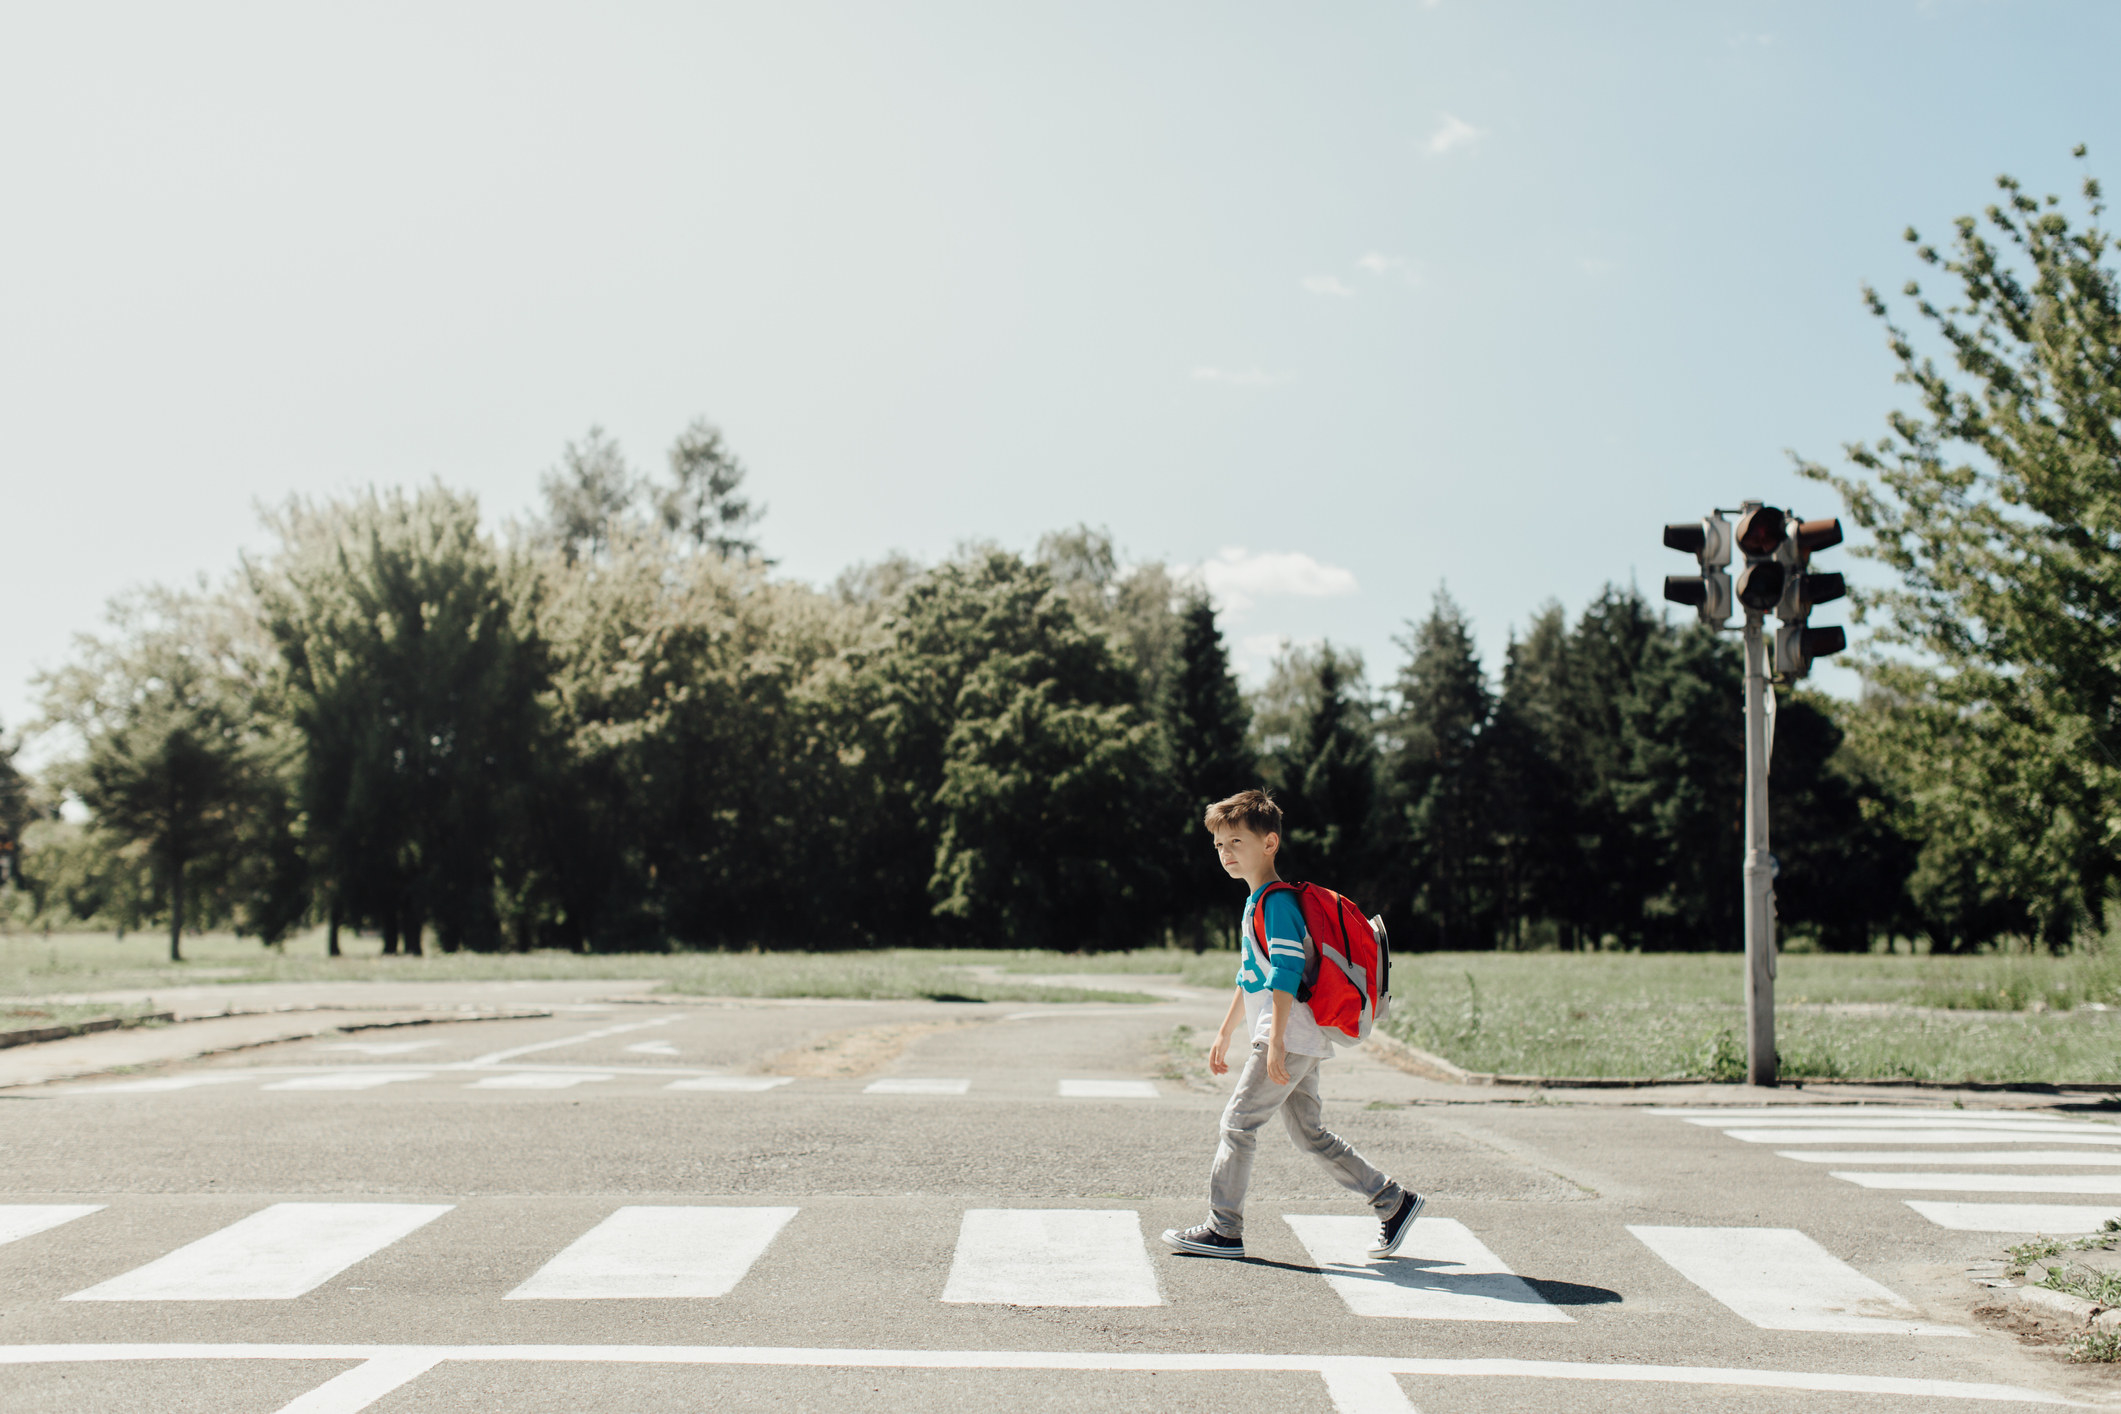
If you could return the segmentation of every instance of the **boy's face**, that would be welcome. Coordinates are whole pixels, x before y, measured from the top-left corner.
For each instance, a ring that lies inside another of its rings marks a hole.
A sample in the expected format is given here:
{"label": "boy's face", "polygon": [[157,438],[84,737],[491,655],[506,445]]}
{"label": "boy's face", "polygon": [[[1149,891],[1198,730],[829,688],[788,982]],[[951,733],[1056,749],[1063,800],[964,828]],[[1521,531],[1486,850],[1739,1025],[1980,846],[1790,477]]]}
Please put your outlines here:
{"label": "boy's face", "polygon": [[1269,868],[1279,843],[1279,836],[1275,833],[1259,834],[1240,826],[1230,825],[1213,831],[1214,845],[1219,859],[1228,874],[1234,878],[1250,879]]}

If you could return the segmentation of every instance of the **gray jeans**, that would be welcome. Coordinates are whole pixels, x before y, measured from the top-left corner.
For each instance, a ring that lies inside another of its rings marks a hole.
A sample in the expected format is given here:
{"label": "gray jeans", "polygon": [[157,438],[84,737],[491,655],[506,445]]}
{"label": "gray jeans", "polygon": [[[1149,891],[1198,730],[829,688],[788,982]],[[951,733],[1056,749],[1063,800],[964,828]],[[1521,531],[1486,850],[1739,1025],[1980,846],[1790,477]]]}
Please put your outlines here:
{"label": "gray jeans", "polygon": [[1323,1058],[1289,1053],[1284,1057],[1291,1084],[1277,1085],[1267,1075],[1267,1043],[1256,1040],[1221,1119],[1220,1140],[1211,1171],[1211,1221],[1217,1232],[1234,1239],[1243,1237],[1243,1208],[1255,1154],[1258,1131],[1278,1108],[1296,1146],[1315,1156],[1342,1186],[1363,1196],[1381,1215],[1391,1214],[1403,1196],[1400,1187],[1368,1162],[1346,1142],[1323,1127],[1318,1071]]}

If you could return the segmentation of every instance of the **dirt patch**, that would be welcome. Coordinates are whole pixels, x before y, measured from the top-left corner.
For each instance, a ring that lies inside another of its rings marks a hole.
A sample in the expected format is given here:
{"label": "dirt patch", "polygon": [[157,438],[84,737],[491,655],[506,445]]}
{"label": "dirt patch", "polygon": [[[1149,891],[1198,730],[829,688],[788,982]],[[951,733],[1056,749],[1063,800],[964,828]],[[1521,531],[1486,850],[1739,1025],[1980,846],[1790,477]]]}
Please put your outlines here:
{"label": "dirt patch", "polygon": [[986,1022],[969,1018],[863,1028],[827,1033],[807,1043],[764,1058],[756,1068],[758,1073],[806,1078],[846,1078],[868,1074],[897,1059],[911,1043],[923,1037]]}

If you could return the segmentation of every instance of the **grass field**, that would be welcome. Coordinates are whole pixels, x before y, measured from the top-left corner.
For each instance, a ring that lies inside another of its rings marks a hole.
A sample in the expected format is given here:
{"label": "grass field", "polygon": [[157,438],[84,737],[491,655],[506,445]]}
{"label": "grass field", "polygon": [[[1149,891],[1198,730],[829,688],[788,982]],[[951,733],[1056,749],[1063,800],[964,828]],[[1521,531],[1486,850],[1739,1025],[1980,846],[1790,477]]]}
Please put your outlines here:
{"label": "grass field", "polygon": [[[220,934],[186,940],[189,962],[171,965],[161,935],[17,934],[0,938],[0,1027],[50,1025],[103,1009],[7,1004],[5,998],[220,982],[403,979],[661,978],[675,992],[697,995],[994,1001],[1150,1002],[1155,998],[1105,979],[1128,977],[1214,988],[1231,985],[1233,954],[1158,950],[1081,956],[1006,950],[899,950],[838,954],[452,954],[383,958],[374,939],[348,939],[344,958],[325,957],[321,933],[304,934],[278,950]],[[2121,947],[2058,958],[2035,954],[1955,957],[1793,954],[1779,960],[1778,1031],[1783,1073],[1790,1078],[1902,1078],[1941,1081],[2121,1082]],[[1742,1078],[1742,959],[1735,954],[1476,954],[1406,954],[1395,960],[1391,1033],[1475,1071],[1558,1076]],[[1096,976],[1103,986],[1042,985],[1031,977]]]}
{"label": "grass field", "polygon": [[[2013,956],[1935,957],[1792,955],[1779,959],[1778,1049],[1786,1078],[1899,1078],[1935,1081],[2121,1082],[2121,973],[2108,954],[2084,953],[2065,958]],[[1425,954],[1395,960],[1391,1033],[1473,1071],[1556,1076],[1740,1079],[1743,1074],[1742,958],[1729,954]],[[1998,1005],[2023,999],[2024,1009]]]}

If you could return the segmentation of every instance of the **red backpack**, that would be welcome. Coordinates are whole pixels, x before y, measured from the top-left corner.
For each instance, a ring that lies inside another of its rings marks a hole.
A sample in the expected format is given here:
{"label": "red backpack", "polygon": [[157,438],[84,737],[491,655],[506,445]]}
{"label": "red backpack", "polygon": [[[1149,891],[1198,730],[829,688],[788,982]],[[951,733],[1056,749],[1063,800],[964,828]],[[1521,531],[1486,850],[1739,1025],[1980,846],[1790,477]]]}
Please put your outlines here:
{"label": "red backpack", "polygon": [[1265,898],[1278,888],[1294,891],[1304,920],[1311,954],[1297,999],[1307,1004],[1322,1031],[1343,1033],[1332,1040],[1352,1042],[1364,1039],[1388,1010],[1390,957],[1387,933],[1381,917],[1366,917],[1354,901],[1316,884],[1276,881],[1267,885],[1253,911],[1254,934],[1262,957],[1269,951],[1264,922]]}

